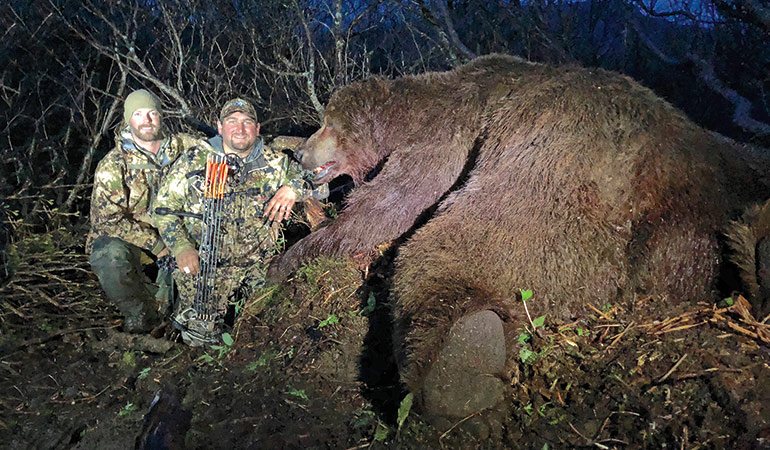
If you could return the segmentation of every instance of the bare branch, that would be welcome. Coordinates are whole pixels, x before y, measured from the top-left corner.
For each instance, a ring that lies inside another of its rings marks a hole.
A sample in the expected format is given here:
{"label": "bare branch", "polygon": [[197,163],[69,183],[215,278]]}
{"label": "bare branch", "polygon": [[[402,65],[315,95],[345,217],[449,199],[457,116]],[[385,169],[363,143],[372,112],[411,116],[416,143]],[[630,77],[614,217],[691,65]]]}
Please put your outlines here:
{"label": "bare branch", "polygon": [[316,111],[317,111],[320,123],[324,114],[325,108],[318,99],[315,83],[315,63],[313,41],[312,37],[303,13],[296,0],[294,3],[300,20],[304,29],[308,45],[308,69],[305,74],[307,93]]}
{"label": "bare branch", "polygon": [[90,145],[85,155],[78,174],[76,178],[75,184],[63,206],[66,211],[70,210],[81,189],[86,176],[90,171],[92,161],[97,149],[101,142],[103,137],[107,134],[109,126],[113,123],[115,117],[123,98],[127,80],[127,72],[120,66],[121,77],[116,91],[114,95],[114,99],[110,105],[107,111],[101,119],[101,125],[97,132],[93,133],[90,139]]}
{"label": "bare branch", "polygon": [[762,5],[756,0],[734,0],[730,1],[724,0],[711,0],[722,14],[748,22],[764,30],[765,33],[770,33],[770,7]]}
{"label": "bare branch", "polygon": [[701,22],[699,18],[689,11],[685,10],[675,10],[675,9],[659,11],[655,10],[655,1],[650,2],[650,5],[646,4],[644,0],[633,0],[634,3],[643,11],[648,15],[654,17],[677,17],[681,16],[686,18],[695,23]]}
{"label": "bare branch", "polygon": [[457,34],[446,4],[446,0],[434,0],[439,10],[443,16],[445,25],[451,41],[454,46],[469,60],[473,59],[477,56],[462,42]]}
{"label": "bare branch", "polygon": [[[425,2],[424,0],[416,0],[420,8],[420,13],[425,20],[433,27],[437,34],[442,47],[446,52],[453,67],[459,66],[462,62],[455,51],[455,46],[451,44],[450,40],[446,33],[439,24],[439,21]],[[436,0],[442,3],[443,0]]]}
{"label": "bare branch", "polygon": [[[697,76],[710,88],[734,105],[733,122],[743,130],[763,136],[770,135],[770,125],[766,124],[751,117],[752,103],[736,91],[726,86],[724,82],[717,76],[712,65],[708,63],[693,53],[688,53],[685,60],[695,65],[698,69]],[[630,23],[640,38],[654,54],[667,64],[676,65],[682,65],[683,61],[668,55],[655,45],[648,35],[643,31],[641,26],[636,19],[631,19]]]}
{"label": "bare branch", "polygon": [[752,103],[733,89],[726,86],[717,76],[712,65],[699,58],[696,54],[688,54],[687,57],[699,70],[699,78],[715,91],[734,105],[733,122],[744,130],[755,134],[766,136],[770,135],[770,125],[754,119],[751,115]]}

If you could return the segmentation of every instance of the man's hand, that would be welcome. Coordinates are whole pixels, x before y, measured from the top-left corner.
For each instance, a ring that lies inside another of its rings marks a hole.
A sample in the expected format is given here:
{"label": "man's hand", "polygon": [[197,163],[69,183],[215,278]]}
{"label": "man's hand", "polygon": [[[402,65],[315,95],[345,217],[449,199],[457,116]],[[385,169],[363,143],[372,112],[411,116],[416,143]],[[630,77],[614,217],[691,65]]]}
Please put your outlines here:
{"label": "man's hand", "polygon": [[287,186],[282,186],[276,193],[268,203],[265,209],[264,215],[268,216],[271,221],[276,220],[281,221],[288,218],[296,200],[296,193]]}
{"label": "man's hand", "polygon": [[186,274],[195,275],[199,272],[199,256],[198,252],[194,249],[188,249],[183,251],[178,255],[176,259],[177,265],[179,270]]}

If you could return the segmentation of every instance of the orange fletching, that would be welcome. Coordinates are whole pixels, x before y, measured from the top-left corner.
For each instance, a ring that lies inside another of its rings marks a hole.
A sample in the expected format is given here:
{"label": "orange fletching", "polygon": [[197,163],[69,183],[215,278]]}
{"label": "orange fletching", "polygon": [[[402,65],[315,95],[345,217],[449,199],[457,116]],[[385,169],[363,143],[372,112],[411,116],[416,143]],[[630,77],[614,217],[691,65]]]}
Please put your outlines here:
{"label": "orange fletching", "polygon": [[222,200],[224,193],[226,180],[229,167],[226,163],[223,163],[223,168],[220,179],[220,184],[218,192],[218,198]]}

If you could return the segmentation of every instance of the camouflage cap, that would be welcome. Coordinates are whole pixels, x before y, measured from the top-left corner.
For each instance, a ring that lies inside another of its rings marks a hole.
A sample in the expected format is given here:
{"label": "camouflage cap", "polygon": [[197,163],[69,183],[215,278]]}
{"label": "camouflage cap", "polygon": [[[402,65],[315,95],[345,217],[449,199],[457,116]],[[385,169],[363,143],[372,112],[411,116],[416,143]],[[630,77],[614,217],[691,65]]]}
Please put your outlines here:
{"label": "camouflage cap", "polygon": [[252,104],[246,100],[239,98],[234,98],[225,103],[220,113],[219,120],[222,121],[223,119],[236,112],[240,112],[250,117],[256,121],[257,119],[257,115],[255,110]]}

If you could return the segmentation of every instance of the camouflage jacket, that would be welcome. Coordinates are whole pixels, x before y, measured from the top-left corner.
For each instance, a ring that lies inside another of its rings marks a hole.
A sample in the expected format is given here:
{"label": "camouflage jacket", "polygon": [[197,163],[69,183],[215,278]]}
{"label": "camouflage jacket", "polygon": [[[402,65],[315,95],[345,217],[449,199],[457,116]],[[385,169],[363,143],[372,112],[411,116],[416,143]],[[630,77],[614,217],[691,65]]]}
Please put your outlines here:
{"label": "camouflage jacket", "polygon": [[156,156],[136,146],[127,127],[116,133],[116,146],[98,164],[95,172],[90,215],[91,228],[87,238],[86,249],[90,254],[95,239],[101,236],[116,237],[156,254],[163,250],[164,245],[148,211],[161,179],[170,166],[185,149],[198,144],[201,140],[191,135],[178,134],[165,138]]}
{"label": "camouflage jacket", "polygon": [[[261,137],[256,146],[248,156],[239,160],[241,164],[240,181],[229,175],[222,202],[222,212],[216,215],[220,221],[220,242],[218,252],[220,263],[231,266],[245,267],[264,262],[266,257],[274,253],[280,224],[271,222],[262,214],[266,205],[280,187],[287,185],[296,193],[298,203],[307,199],[314,193],[301,177],[300,167],[287,157],[263,145]],[[210,153],[223,154],[221,136],[217,136],[204,143],[188,150],[178,159],[160,186],[154,209],[164,207],[176,212],[202,214],[204,201],[203,194],[206,160]],[[198,249],[201,240],[202,222],[200,218],[184,217],[171,213],[164,215],[155,214],[154,218],[163,239],[174,257],[187,249]]]}

